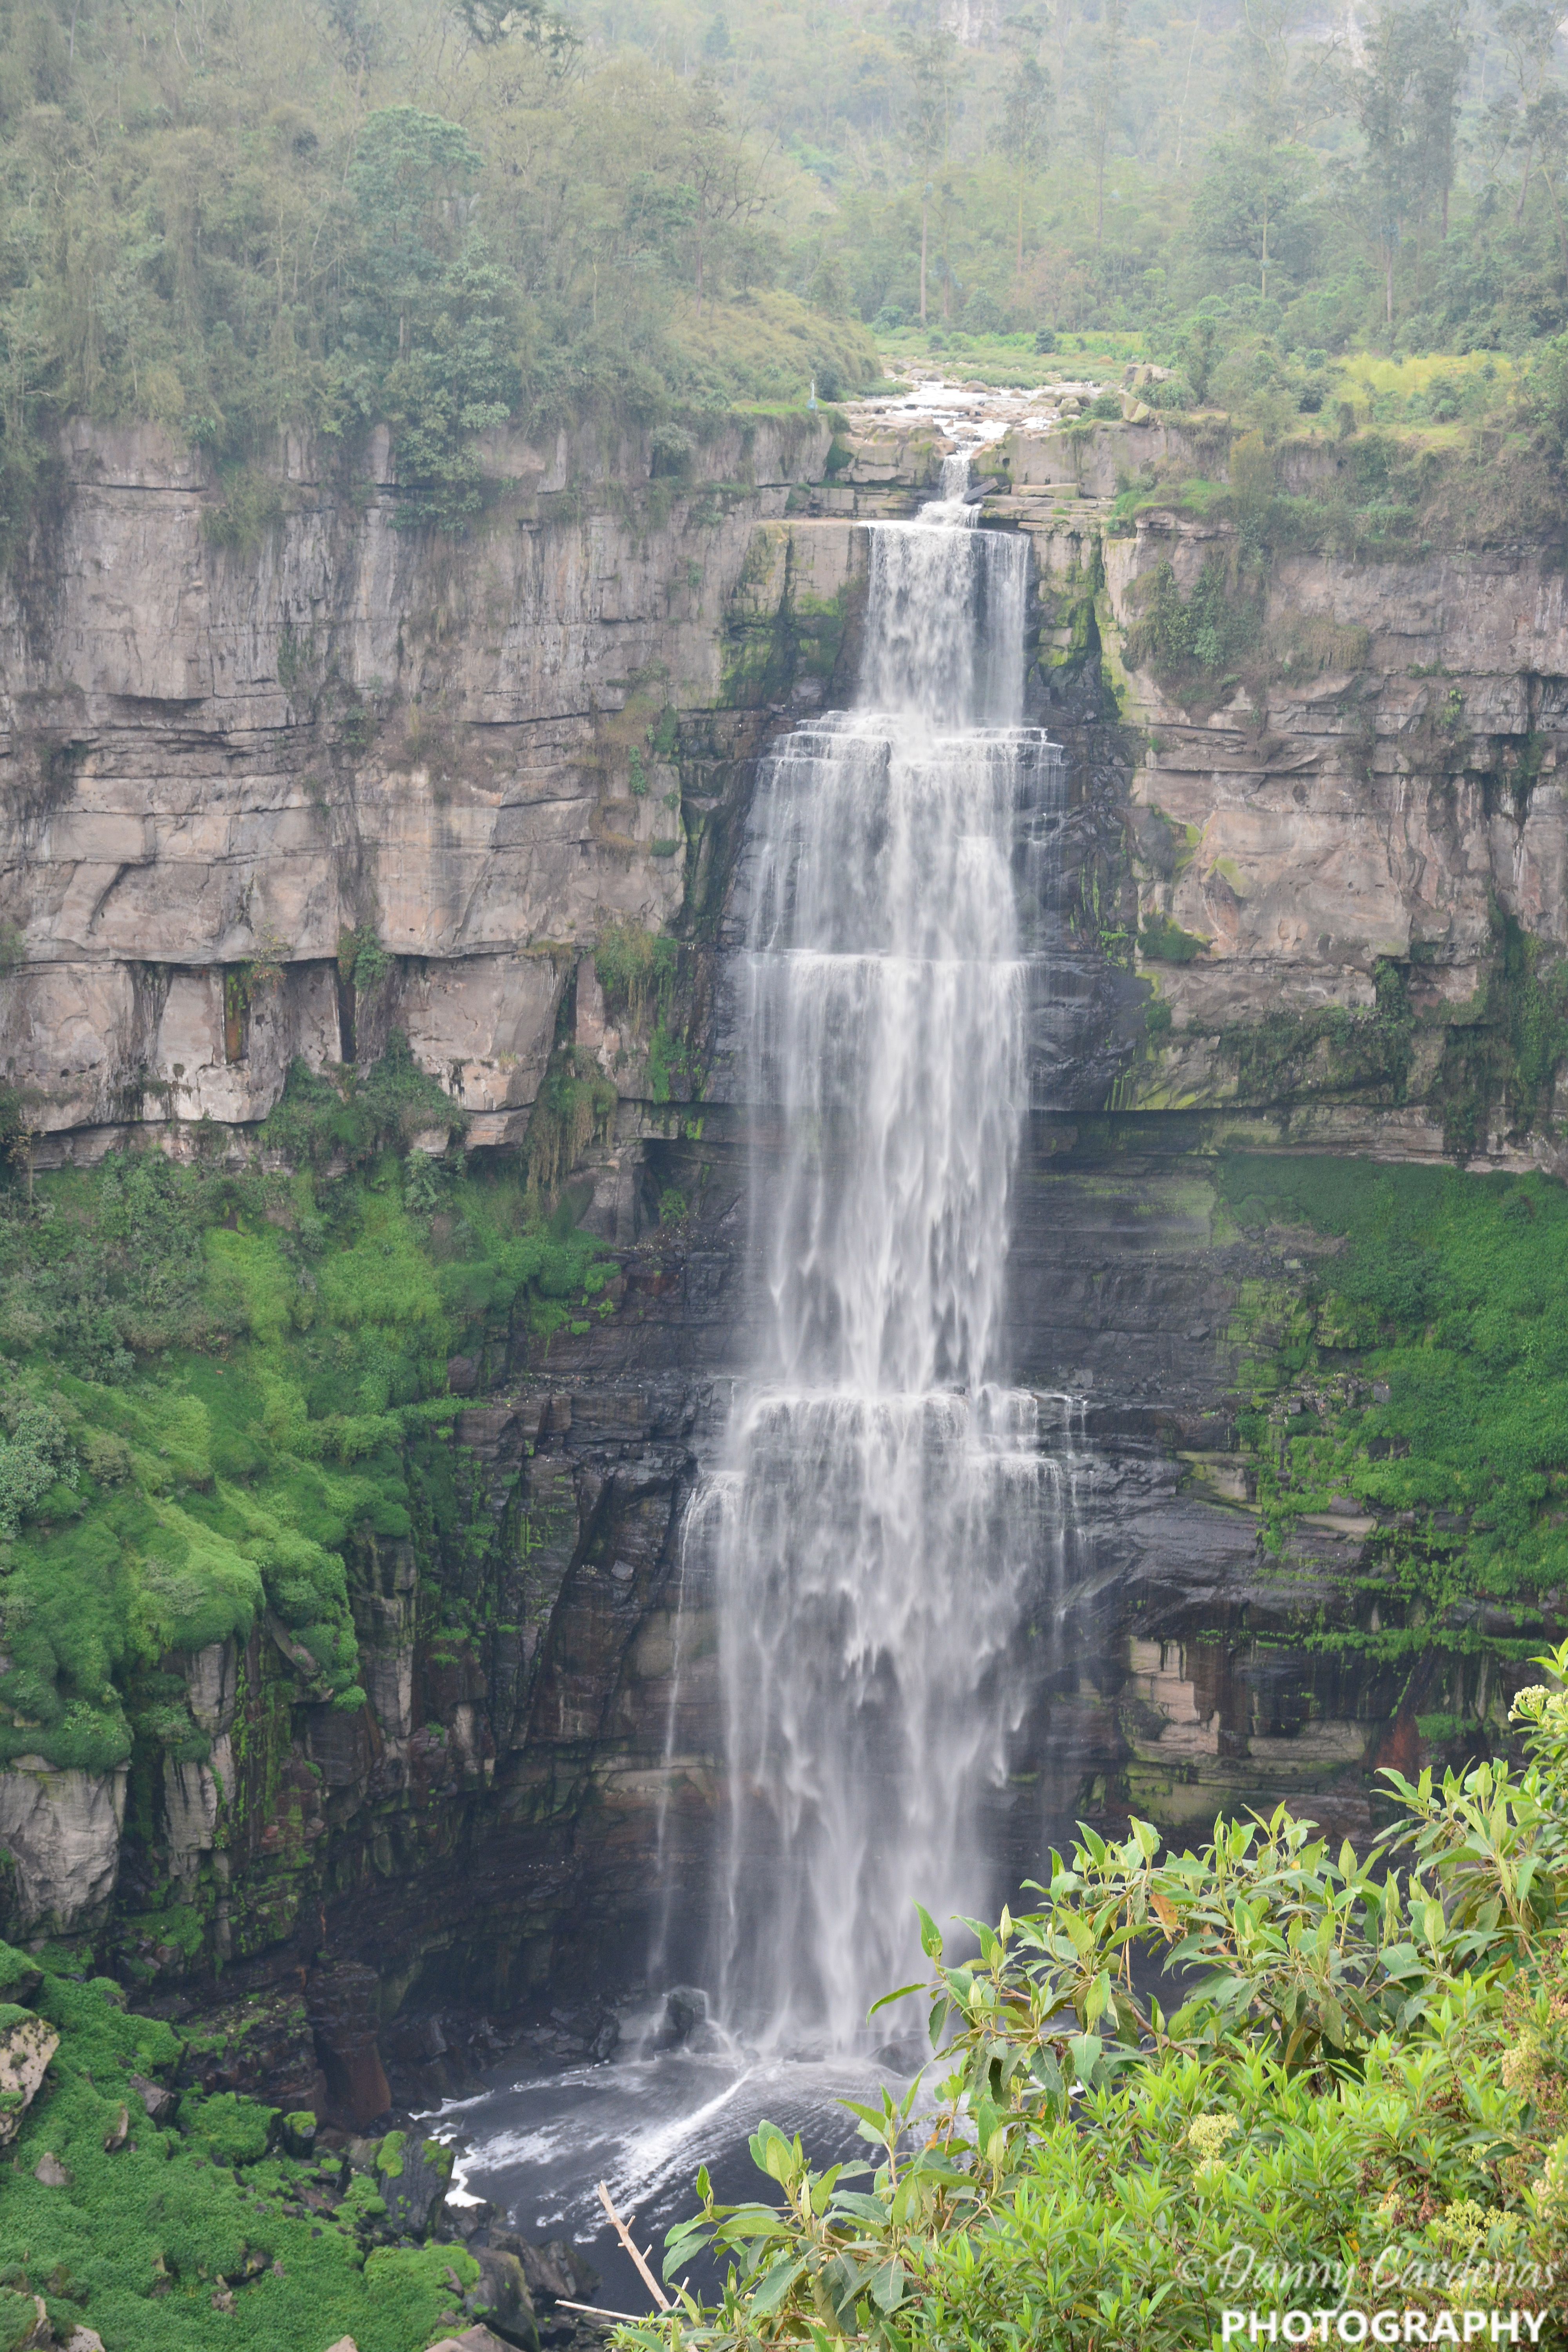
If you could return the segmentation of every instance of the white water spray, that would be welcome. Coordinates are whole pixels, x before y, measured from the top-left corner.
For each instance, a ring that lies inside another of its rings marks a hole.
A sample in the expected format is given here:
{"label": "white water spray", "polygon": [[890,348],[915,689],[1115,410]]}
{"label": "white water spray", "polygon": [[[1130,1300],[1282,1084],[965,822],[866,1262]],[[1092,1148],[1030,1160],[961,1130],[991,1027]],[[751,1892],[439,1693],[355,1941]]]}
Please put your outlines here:
{"label": "white water spray", "polygon": [[1022,539],[976,529],[965,459],[952,459],[918,522],[872,525],[866,640],[858,707],[798,729],[763,767],[752,815],[753,900],[744,965],[752,1106],[766,1106],[785,1143],[758,1144],[751,1189],[766,1286],[764,1332],[753,1377],[736,1399],[724,1465],[696,1498],[686,1538],[711,1559],[716,1575],[729,1788],[711,1982],[721,2015],[749,2036],[782,2047],[852,2045],[873,2000],[918,1969],[913,1903],[939,1916],[987,1906],[992,1892],[980,1822],[984,1790],[1002,1783],[1025,1698],[1016,1637],[1058,1482],[1042,1459],[1034,1400],[996,1385],[1012,1188],[1026,1103],[1026,972],[1014,886],[1022,812],[1053,784],[1060,758],[1040,732],[1020,728],[1027,551]]}

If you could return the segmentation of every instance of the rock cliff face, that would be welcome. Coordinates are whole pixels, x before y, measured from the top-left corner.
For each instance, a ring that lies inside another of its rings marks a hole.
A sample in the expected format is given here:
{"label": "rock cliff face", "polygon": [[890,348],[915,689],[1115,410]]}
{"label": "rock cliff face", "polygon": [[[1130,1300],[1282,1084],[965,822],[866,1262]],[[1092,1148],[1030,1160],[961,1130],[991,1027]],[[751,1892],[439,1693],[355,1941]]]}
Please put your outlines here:
{"label": "rock cliff face", "polygon": [[[349,1717],[311,1699],[313,1664],[279,1624],[177,1663],[211,1755],[145,1786],[21,1765],[0,1779],[13,1932],[90,1932],[146,1998],[235,2004],[215,2025],[204,2080],[332,2099],[362,2121],[384,2095],[377,2041],[437,2090],[427,2036],[388,2021],[444,1989],[502,2006],[551,1981],[642,1965],[656,1838],[685,1888],[671,1952],[700,1933],[695,1891],[716,1797],[716,1694],[702,1592],[680,1587],[680,1511],[747,1349],[747,1104],[723,1009],[735,867],[755,753],[772,731],[851,686],[868,518],[910,511],[940,454],[929,427],[858,413],[848,431],[725,428],[679,478],[649,475],[647,450],[577,437],[491,452],[508,484],[473,542],[455,548],[393,530],[381,446],[363,476],[332,482],[297,447],[279,465],[279,514],[253,546],[225,544],[218,488],[154,434],[73,436],[62,490],[5,585],[5,1068],[34,1106],[36,1163],[91,1158],[136,1129],[179,1151],[205,1119],[248,1150],[296,1055],[317,1066],[377,1052],[393,1024],[468,1113],[475,1147],[519,1144],[552,1050],[567,1042],[616,1089],[616,1116],[569,1170],[574,1205],[622,1261],[615,1316],[549,1352],[451,1366],[465,1544],[359,1538],[350,1566],[367,1709]],[[1349,1517],[1300,1530],[1284,1564],[1263,1559],[1232,1421],[1239,1298],[1297,1276],[1311,1242],[1240,1236],[1220,1213],[1211,1156],[1221,1142],[1559,1165],[1554,1105],[1489,1093],[1473,1055],[1510,935],[1568,945],[1560,741],[1568,738],[1568,626],[1563,575],[1544,549],[1430,550],[1394,564],[1277,552],[1261,621],[1272,658],[1184,701],[1128,647],[1163,570],[1189,596],[1226,532],[1155,499],[1126,522],[1118,486],[1183,451],[1159,424],[1008,435],[984,520],[1029,533],[1036,559],[1030,707],[1066,744],[1069,765],[1010,1289],[1013,1376],[1040,1392],[1064,1484],[1058,1589],[1019,1773],[997,1797],[999,1842],[1024,1862],[1077,1813],[1135,1809],[1175,1824],[1305,1789],[1335,1826],[1365,1827],[1371,1768],[1414,1753],[1415,1707],[1436,1695],[1302,1640],[1361,1559],[1369,1528]],[[607,926],[670,927],[683,942],[675,1060],[604,986],[593,953]],[[437,1582],[471,1603],[472,1641],[438,1641],[421,1597]],[[392,962],[368,1001],[353,984],[364,940]],[[1499,1697],[1460,1675],[1446,1703],[1495,1717]]]}
{"label": "rock cliff face", "polygon": [[[476,1142],[515,1140],[542,1072],[575,946],[615,918],[658,928],[681,906],[688,845],[673,715],[702,714],[702,751],[721,762],[750,748],[758,717],[796,684],[788,583],[757,561],[757,530],[823,457],[826,431],[761,425],[711,440],[690,478],[650,478],[647,450],[562,433],[549,450],[508,442],[491,454],[506,485],[480,536],[460,549],[394,528],[382,435],[359,474],[327,479],[308,447],[281,453],[275,517],[248,546],[224,544],[221,489],[155,430],[73,434],[58,493],[5,583],[0,614],[5,675],[3,895],[9,960],[0,1066],[31,1091],[35,1125],[68,1152],[93,1152],[130,1124],[258,1121],[277,1099],[289,1059],[350,1061],[372,1045],[337,959],[345,933],[372,934],[395,967],[373,1012],[374,1033],[395,1022],[477,1122]],[[730,677],[725,620],[738,591],[748,614],[774,588],[765,665]]]}
{"label": "rock cliff face", "polygon": [[[1216,460],[1152,423],[1011,440],[1007,481],[990,511],[1031,533],[1041,586],[1043,685],[1093,627],[1125,727],[1136,730],[1126,808],[1144,971],[1171,1016],[1118,1090],[1119,1108],[1289,1110],[1293,1142],[1420,1158],[1462,1150],[1500,1165],[1561,1164],[1551,1107],[1476,1103],[1456,1053],[1458,1034],[1482,1019],[1506,925],[1554,950],[1563,943],[1568,870],[1561,765],[1567,751],[1568,602],[1553,542],[1415,547],[1395,561],[1272,550],[1266,579],[1241,591],[1258,603],[1250,650],[1182,692],[1161,681],[1156,660],[1127,661],[1155,588],[1190,600],[1207,570],[1234,580],[1242,534],[1236,522],[1206,522],[1148,492],[1131,520],[1115,512],[1117,486]],[[1411,1053],[1397,1072],[1335,1048],[1324,1013],[1376,1007],[1382,971],[1414,1024]],[[1241,1036],[1284,1014],[1299,1020],[1267,1069]],[[1168,925],[1202,950],[1186,961],[1149,954],[1150,931]],[[1298,464],[1307,490],[1324,471],[1321,457]],[[1456,1134],[1457,1097],[1470,1123]]]}

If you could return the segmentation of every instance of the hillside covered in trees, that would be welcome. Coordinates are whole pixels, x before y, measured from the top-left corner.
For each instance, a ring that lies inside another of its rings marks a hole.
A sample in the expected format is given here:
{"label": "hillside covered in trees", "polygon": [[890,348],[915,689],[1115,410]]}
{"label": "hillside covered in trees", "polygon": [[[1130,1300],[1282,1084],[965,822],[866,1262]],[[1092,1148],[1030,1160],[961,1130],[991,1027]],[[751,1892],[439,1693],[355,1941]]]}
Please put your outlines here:
{"label": "hillside covered in trees", "polygon": [[538,425],[592,407],[645,424],[741,404],[839,396],[877,374],[873,336],[910,356],[911,326],[939,353],[954,335],[1013,335],[1028,353],[1089,331],[1131,330],[1184,370],[1170,401],[1285,394],[1288,406],[1321,404],[1324,363],[1349,349],[1517,352],[1559,333],[1568,312],[1568,110],[1554,12],[1540,0],[1440,0],[1324,16],[1282,0],[1041,0],[945,12],[923,1],[569,6],[416,0],[11,0],[0,12],[0,397],[5,500],[13,523],[35,497],[62,417],[154,418],[209,452],[233,479],[225,520],[238,534],[262,520],[246,466],[285,426],[346,442],[382,420],[394,427],[405,519],[460,526],[481,497],[475,436],[509,417]]}

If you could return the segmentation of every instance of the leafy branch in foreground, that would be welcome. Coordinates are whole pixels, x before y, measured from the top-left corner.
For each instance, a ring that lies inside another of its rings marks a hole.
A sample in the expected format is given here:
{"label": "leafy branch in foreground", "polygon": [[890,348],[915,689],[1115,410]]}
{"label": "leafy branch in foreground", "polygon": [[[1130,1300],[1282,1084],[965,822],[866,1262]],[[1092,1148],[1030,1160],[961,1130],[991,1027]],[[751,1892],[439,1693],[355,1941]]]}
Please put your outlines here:
{"label": "leafy branch in foreground", "polygon": [[[1159,1832],[1141,1821],[1120,1844],[1087,1830],[1028,1915],[963,1923],[979,1952],[956,1963],[923,1911],[931,2044],[944,2074],[929,2105],[916,2085],[850,2109],[875,2160],[816,2169],[800,2144],[764,2121],[751,2149],[781,2201],[720,2205],[703,2171],[699,2211],[668,2236],[664,2276],[679,2281],[705,2251],[729,2263],[719,2302],[705,2307],[685,2285],[670,2315],[619,2333],[625,2347],[865,2344],[886,2347],[1184,2345],[1219,2340],[1221,2307],[1393,2307],[1422,2314],[1426,2341],[1458,2340],[1457,2313],[1479,2304],[1529,2312],[1544,2345],[1563,2341],[1551,2291],[1568,2263],[1568,1977],[1560,1920],[1568,1883],[1568,1696],[1539,1686],[1515,1703],[1532,1755],[1522,1774],[1498,1761],[1435,1783],[1387,1775],[1402,1816],[1362,1860],[1286,1811],[1226,1824],[1197,1853],[1161,1858]],[[1175,1982],[1169,2010],[1148,1990],[1142,1953]],[[1568,1643],[1542,1663],[1568,1682]]]}

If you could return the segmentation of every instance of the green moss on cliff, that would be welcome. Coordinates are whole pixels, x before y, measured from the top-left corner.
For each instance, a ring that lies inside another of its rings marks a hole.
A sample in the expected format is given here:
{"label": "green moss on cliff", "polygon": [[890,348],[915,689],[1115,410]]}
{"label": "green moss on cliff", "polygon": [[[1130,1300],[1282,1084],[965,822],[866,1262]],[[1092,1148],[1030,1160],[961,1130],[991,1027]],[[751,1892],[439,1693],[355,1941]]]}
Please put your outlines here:
{"label": "green moss on cliff", "polygon": [[[154,2126],[131,2077],[169,2074],[180,2055],[180,2039],[166,2023],[123,2011],[118,1987],[49,1971],[31,2004],[62,2037],[45,2084],[25,2120],[5,2189],[0,2328],[12,2310],[30,2325],[42,2294],[60,2341],[89,2326],[119,2352],[208,2352],[216,2342],[257,2352],[326,2344],[349,2335],[363,2352],[410,2352],[457,2325],[479,2266],[458,2246],[381,2245],[373,2200],[326,2193],[311,2164],[273,2153],[275,2110],[231,2095],[182,2101],[179,2129]],[[48,2186],[36,2173],[47,2153],[68,2177]]]}
{"label": "green moss on cliff", "polygon": [[457,1402],[446,1393],[448,1358],[525,1351],[596,1305],[611,1269],[566,1220],[544,1223],[519,1171],[477,1179],[452,1163],[384,1154],[343,1180],[175,1166],[153,1151],[112,1156],[99,1171],[40,1178],[31,1202],[15,1187],[0,1199],[0,1760],[24,1754],[100,1770],[128,1759],[134,1733],[182,1761],[205,1755],[176,1677],[157,1672],[163,1654],[247,1634],[265,1609],[288,1635],[303,1693],[350,1708],[362,1705],[347,1563],[383,1539],[406,1540],[449,1486],[437,1466]]}
{"label": "green moss on cliff", "polygon": [[1258,1496],[1276,1540],[1305,1515],[1352,1506],[1378,1521],[1368,1591],[1384,1622],[1347,1637],[1384,1651],[1483,1646],[1486,1607],[1524,1610],[1568,1584],[1568,1190],[1544,1177],[1471,1177],[1448,1170],[1331,1159],[1237,1156],[1220,1161],[1217,1186],[1236,1223],[1247,1233],[1304,1227],[1324,1243],[1296,1276],[1245,1286],[1232,1336],[1240,1345],[1241,1440],[1257,1457]]}
{"label": "green moss on cliff", "polygon": [[1303,1013],[1281,1010],[1256,1024],[1232,1026],[1220,1034],[1221,1053],[1235,1065],[1237,1098],[1249,1104],[1270,1104],[1323,1094],[1353,1095],[1395,1104],[1405,1100],[1413,1049],[1414,1024],[1409,1006],[1408,974],[1403,966],[1384,961],[1375,969],[1373,1007],[1362,1011],[1331,1004]]}
{"label": "green moss on cliff", "polygon": [[[814,677],[826,688],[837,669],[859,584],[851,580],[826,599],[803,583],[795,547],[786,533],[779,599],[772,610],[758,611],[748,604],[731,612],[727,621],[720,702],[722,707],[749,708],[786,701],[798,680]],[[776,542],[769,531],[756,533],[739,583],[742,594],[763,587],[776,561]]]}

